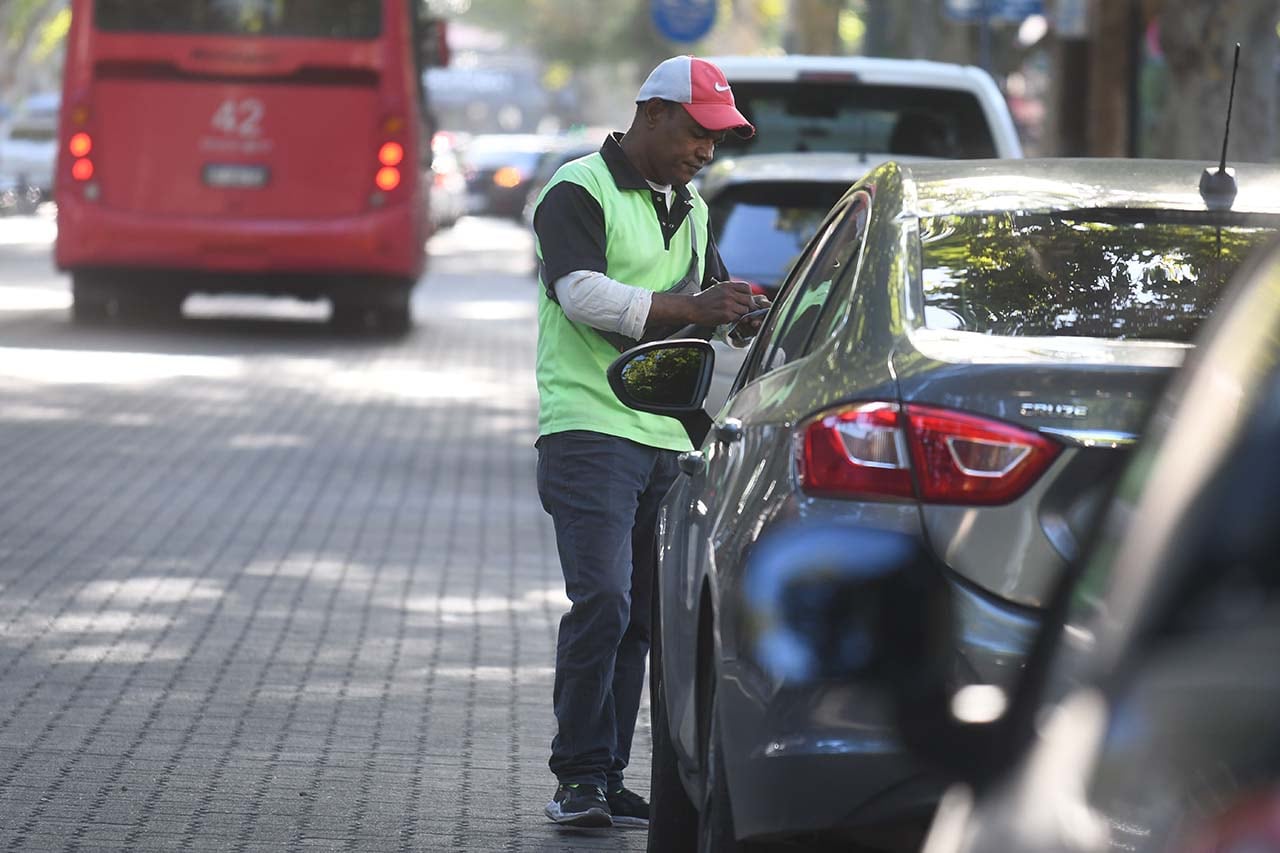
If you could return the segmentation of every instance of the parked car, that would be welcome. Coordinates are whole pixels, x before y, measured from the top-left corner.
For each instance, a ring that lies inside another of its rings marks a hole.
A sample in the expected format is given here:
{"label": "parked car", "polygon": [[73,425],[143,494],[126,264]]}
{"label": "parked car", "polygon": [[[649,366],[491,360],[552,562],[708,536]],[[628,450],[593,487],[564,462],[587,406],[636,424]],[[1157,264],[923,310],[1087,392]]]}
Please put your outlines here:
{"label": "parked car", "polygon": [[1022,157],[1022,150],[1008,105],[989,74],[980,68],[940,62],[866,57],[801,56],[766,57],[728,56],[708,58],[721,68],[732,87],[737,107],[758,130],[750,139],[729,138],[717,148],[720,155],[818,151],[953,158]]}
{"label": "parked car", "polygon": [[[1242,276],[1199,340],[1196,354],[1162,400],[1085,557],[1074,563],[1054,597],[1027,668],[1010,695],[983,685],[957,691],[945,677],[953,665],[945,615],[953,605],[933,556],[905,538],[853,527],[794,528],[761,545],[751,561],[758,609],[759,658],[777,661],[780,675],[794,684],[825,677],[883,685],[894,699],[905,738],[956,783],[944,798],[925,849],[929,853],[1102,853],[1106,851],[1265,851],[1280,849],[1280,606],[1280,363],[1280,248],[1277,244]],[[831,654],[840,648],[861,648],[859,658]],[[831,605],[853,600],[857,609]]]}
{"label": "parked car", "polygon": [[57,128],[60,97],[57,93],[44,93],[26,98],[0,128],[0,177],[0,190],[12,195],[16,206],[21,206],[23,201],[32,199],[47,200],[52,198],[55,162],[57,155]]}
{"label": "parked car", "polygon": [[[855,181],[880,162],[858,155],[815,153],[754,155],[717,160],[707,171],[699,191],[708,205],[713,238],[731,276],[750,283],[754,292],[774,299],[778,287],[832,207]],[[705,406],[714,413],[722,405],[745,357],[745,350],[716,341],[716,370]]]}
{"label": "parked car", "polygon": [[[715,351],[704,341],[659,341],[622,354],[611,371],[620,400],[637,409],[681,418],[697,449],[680,458],[683,472],[661,508],[653,672],[654,771],[650,833],[660,848],[736,849],[741,843],[822,836],[873,844],[918,841],[944,780],[907,752],[888,714],[860,684],[820,684],[787,691],[761,667],[750,642],[757,626],[744,608],[746,560],[756,540],[780,522],[798,519],[851,521],[926,542],[954,599],[958,633],[951,649],[961,683],[1008,687],[1016,678],[1054,588],[1091,526],[1155,400],[1190,348],[1189,338],[1216,304],[1223,281],[1280,226],[1280,167],[1242,165],[1234,208],[1199,195],[1197,163],[1128,160],[1003,161],[883,163],[854,185],[824,221],[790,273],[715,422],[701,408]],[[689,398],[671,389],[679,374],[707,379]],[[627,376],[636,364],[658,397],[627,387]]]}
{"label": "parked car", "polygon": [[437,131],[432,138],[432,161],[431,166],[432,182],[430,192],[430,214],[432,224],[436,230],[443,230],[453,226],[467,211],[467,185],[461,150],[464,143],[457,133],[446,131]]}
{"label": "parked car", "polygon": [[558,138],[553,142],[553,146],[542,155],[530,181],[525,206],[522,212],[522,217],[526,225],[532,228],[536,201],[542,190],[561,166],[576,159],[594,153],[600,149],[604,139],[604,132],[597,137],[577,136],[565,138]]}
{"label": "parked car", "polygon": [[467,209],[470,214],[502,217],[519,219],[522,215],[535,171],[542,157],[554,144],[551,137],[537,134],[482,134],[473,137],[468,144],[465,155],[468,202]]}

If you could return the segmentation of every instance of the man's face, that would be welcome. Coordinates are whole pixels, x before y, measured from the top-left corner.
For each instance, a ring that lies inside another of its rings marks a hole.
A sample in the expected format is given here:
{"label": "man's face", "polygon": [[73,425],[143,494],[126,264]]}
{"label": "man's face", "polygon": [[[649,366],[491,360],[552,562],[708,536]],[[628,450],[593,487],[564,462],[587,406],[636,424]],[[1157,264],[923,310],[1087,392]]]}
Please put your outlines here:
{"label": "man's face", "polygon": [[710,162],[714,155],[716,145],[724,140],[726,131],[709,131],[698,124],[680,104],[669,103],[661,105],[662,114],[655,126],[651,156],[651,166],[659,176],[656,181],[664,184],[681,185],[689,183],[698,172]]}

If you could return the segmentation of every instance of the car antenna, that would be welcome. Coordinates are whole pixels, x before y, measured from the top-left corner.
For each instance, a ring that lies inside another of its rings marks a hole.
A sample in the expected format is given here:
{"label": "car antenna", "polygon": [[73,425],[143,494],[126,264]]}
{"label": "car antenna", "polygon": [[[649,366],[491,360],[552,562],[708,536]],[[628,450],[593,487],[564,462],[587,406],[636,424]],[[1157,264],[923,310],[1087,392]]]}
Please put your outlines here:
{"label": "car antenna", "polygon": [[1236,42],[1223,146],[1220,163],[1216,170],[1212,167],[1206,167],[1202,173],[1199,185],[1199,191],[1207,207],[1214,210],[1230,210],[1237,194],[1237,185],[1234,169],[1226,167],[1227,151],[1234,95],[1240,52],[1240,43]]}

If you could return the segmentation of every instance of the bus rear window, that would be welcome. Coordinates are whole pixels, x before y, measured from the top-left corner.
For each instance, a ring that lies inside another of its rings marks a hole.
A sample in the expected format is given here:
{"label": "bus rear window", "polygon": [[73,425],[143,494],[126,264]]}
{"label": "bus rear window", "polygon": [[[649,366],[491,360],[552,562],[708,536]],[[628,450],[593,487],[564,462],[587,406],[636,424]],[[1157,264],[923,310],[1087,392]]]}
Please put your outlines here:
{"label": "bus rear window", "polygon": [[192,35],[214,35],[352,39],[374,39],[381,33],[382,0],[345,0],[341,3],[321,2],[314,0],[94,0],[94,19],[96,27],[99,31]]}

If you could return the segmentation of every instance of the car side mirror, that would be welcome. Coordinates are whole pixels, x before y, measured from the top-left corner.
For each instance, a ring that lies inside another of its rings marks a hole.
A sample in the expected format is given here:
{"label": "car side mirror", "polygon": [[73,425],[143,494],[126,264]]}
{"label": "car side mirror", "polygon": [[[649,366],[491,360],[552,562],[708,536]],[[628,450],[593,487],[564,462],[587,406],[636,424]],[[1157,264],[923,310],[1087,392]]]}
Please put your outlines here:
{"label": "car side mirror", "polygon": [[639,345],[621,354],[609,367],[607,373],[610,386],[617,398],[626,406],[637,411],[673,417],[683,424],[693,444],[699,447],[710,428],[711,420],[702,407],[712,381],[715,356],[713,347],[707,341],[686,339],[682,340],[662,340]]}
{"label": "car side mirror", "polygon": [[880,689],[890,706],[897,732],[908,749],[947,780],[981,785],[1004,771],[1020,753],[1022,740],[1012,737],[1002,691],[991,685],[968,685],[957,682],[957,654],[951,590],[940,565],[916,535],[835,523],[779,525],[754,546],[745,569],[744,596],[757,661],[780,688],[841,680]]}

